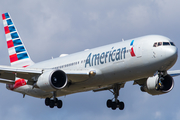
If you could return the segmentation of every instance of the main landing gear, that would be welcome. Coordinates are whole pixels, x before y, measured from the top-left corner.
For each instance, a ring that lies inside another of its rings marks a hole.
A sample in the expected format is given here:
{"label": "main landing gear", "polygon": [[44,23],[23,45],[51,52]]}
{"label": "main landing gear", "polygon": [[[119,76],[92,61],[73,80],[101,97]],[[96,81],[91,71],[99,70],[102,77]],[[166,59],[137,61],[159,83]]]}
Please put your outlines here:
{"label": "main landing gear", "polygon": [[45,100],[45,105],[51,107],[49,108],[54,108],[54,106],[57,106],[57,108],[62,108],[63,103],[62,102],[62,101],[57,99],[56,96],[56,92],[53,92],[53,99],[47,98]]}
{"label": "main landing gear", "polygon": [[163,71],[158,71],[158,81],[156,85],[156,89],[157,91],[161,89],[163,89],[164,85],[163,87],[162,81],[164,80],[164,76],[168,75],[167,74],[167,72],[165,71],[161,72]]}
{"label": "main landing gear", "polygon": [[[113,91],[110,91],[113,93],[114,97],[115,98],[107,100],[107,104],[106,102],[108,108],[111,108],[112,110],[116,110],[116,108],[120,108],[118,109],[123,110],[125,105],[124,106],[124,102],[121,102],[117,99],[119,95],[120,85],[116,84],[118,85],[114,85],[113,87]],[[111,100],[116,99],[113,101]]]}

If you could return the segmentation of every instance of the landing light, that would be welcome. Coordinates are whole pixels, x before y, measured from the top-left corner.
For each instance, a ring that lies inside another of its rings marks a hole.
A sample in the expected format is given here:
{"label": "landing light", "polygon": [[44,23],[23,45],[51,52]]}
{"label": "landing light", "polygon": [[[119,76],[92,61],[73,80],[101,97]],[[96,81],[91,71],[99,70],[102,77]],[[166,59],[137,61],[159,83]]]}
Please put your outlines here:
{"label": "landing light", "polygon": [[91,76],[95,76],[96,75],[96,71],[90,71],[89,74]]}

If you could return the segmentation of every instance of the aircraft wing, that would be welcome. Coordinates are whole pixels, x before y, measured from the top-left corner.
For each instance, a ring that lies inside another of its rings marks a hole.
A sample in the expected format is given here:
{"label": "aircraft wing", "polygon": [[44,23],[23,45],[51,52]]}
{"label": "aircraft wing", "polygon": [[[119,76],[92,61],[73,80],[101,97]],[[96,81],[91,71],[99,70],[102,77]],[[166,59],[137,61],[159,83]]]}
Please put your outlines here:
{"label": "aircraft wing", "polygon": [[[16,77],[21,78],[28,80],[27,84],[32,84],[37,81],[37,78],[42,74],[43,74],[44,71],[53,70],[51,69],[43,69],[27,68],[12,67],[8,66],[0,66],[0,82],[3,83],[14,83],[14,82],[16,78]],[[97,73],[93,70],[89,71],[90,70],[67,70],[69,69],[65,70],[64,71],[68,77],[68,79],[72,81],[73,82],[79,82],[87,80],[88,78],[95,75]]]}
{"label": "aircraft wing", "polygon": [[[175,77],[180,75],[180,70],[174,70],[170,71],[167,71],[167,75],[168,73],[171,77]],[[144,85],[145,81],[146,83],[147,78],[143,78],[143,79],[134,80],[133,86],[134,85],[138,84],[141,85],[139,86]]]}
{"label": "aircraft wing", "polygon": [[172,71],[168,71],[167,73],[173,77],[179,76],[180,74],[180,70],[174,70]]}
{"label": "aircraft wing", "polygon": [[17,77],[29,80],[31,80],[33,77],[38,75],[38,76],[42,74],[42,72],[43,74],[42,69],[38,69],[24,68],[15,67],[5,66],[1,66],[0,64],[0,82],[3,83],[14,83],[14,82],[16,78]]}

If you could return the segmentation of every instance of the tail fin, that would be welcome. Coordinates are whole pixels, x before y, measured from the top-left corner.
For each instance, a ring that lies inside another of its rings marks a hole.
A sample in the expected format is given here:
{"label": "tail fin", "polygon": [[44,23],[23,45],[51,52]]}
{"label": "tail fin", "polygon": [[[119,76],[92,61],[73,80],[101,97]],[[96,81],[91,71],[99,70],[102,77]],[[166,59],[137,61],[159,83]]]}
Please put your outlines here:
{"label": "tail fin", "polygon": [[7,44],[8,50],[11,66],[22,67],[26,67],[30,65],[34,64],[34,63],[31,59],[23,43],[21,38],[20,37],[10,16],[9,13],[4,13],[3,15],[2,13],[2,17],[4,26],[5,33]]}

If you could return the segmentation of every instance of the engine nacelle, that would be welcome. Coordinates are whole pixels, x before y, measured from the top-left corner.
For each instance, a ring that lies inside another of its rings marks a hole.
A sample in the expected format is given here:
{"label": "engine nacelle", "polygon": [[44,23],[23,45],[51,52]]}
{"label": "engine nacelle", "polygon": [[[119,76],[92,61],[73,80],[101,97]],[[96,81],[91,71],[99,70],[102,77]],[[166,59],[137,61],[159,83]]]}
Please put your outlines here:
{"label": "engine nacelle", "polygon": [[152,95],[157,95],[164,94],[169,92],[173,89],[174,85],[174,80],[171,76],[167,74],[164,78],[163,82],[162,80],[162,85],[163,87],[159,89],[161,90],[156,90],[156,86],[158,82],[158,77],[159,79],[158,75],[151,77],[148,78],[145,85],[141,87],[141,91],[146,92],[147,92]]}
{"label": "engine nacelle", "polygon": [[64,72],[61,70],[52,70],[50,71],[44,72],[44,73],[40,75],[38,79],[36,84],[41,90],[48,91],[53,91],[58,90],[64,88],[67,84],[68,79],[65,73],[66,72]]}

